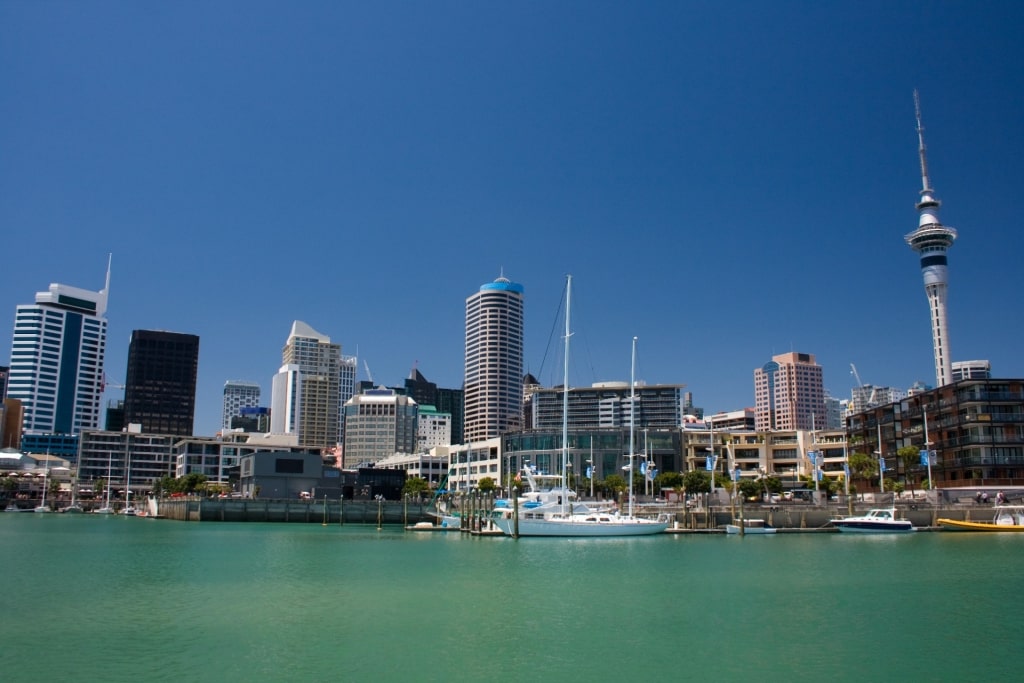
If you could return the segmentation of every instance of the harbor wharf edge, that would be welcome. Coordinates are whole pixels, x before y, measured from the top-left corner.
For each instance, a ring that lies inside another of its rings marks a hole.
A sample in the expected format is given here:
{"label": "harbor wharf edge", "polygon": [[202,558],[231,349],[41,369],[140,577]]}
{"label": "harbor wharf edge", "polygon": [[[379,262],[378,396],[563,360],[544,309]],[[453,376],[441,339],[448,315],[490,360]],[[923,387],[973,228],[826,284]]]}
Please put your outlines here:
{"label": "harbor wharf edge", "polygon": [[[340,501],[310,501],[287,499],[209,499],[161,500],[151,514],[170,520],[195,522],[200,521],[392,525],[406,526],[435,521],[428,504],[399,501],[350,500]],[[852,514],[846,505],[805,505],[765,505],[743,506],[742,517],[763,519],[770,525],[780,529],[811,530],[828,528],[830,520]],[[908,519],[917,527],[934,527],[939,517],[963,520],[989,520],[992,514],[992,506],[954,505],[899,505],[897,509],[897,517]],[[658,512],[668,513],[673,521],[669,531],[714,530],[730,522],[740,512],[728,506],[689,510],[675,506],[659,507]],[[487,508],[482,506],[470,510],[465,522],[467,529],[479,528],[479,517],[486,514]],[[858,502],[853,509],[853,513],[865,512],[871,505]]]}

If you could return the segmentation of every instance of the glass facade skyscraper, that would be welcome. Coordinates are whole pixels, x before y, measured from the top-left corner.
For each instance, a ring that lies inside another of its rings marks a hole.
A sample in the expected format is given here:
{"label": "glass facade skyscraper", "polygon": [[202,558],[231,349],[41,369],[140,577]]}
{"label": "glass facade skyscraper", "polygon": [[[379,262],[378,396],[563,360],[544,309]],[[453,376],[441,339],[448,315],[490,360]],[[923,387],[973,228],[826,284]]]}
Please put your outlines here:
{"label": "glass facade skyscraper", "polygon": [[193,436],[195,401],[199,348],[199,337],[195,335],[163,331],[133,330],[130,340],[125,388],[125,425],[136,423],[141,425],[142,433],[187,436]]}

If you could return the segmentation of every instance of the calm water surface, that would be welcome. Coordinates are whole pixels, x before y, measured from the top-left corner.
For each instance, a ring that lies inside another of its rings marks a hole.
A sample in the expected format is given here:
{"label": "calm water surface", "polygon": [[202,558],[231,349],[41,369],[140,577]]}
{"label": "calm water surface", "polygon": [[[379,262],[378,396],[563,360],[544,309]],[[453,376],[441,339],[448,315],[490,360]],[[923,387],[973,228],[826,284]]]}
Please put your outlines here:
{"label": "calm water surface", "polygon": [[162,520],[0,513],[0,546],[4,558],[0,626],[0,677],[5,681],[291,681],[366,680],[477,681],[493,679],[623,681],[661,679],[885,681],[1016,679],[1024,658],[1019,642],[1024,629],[1024,537],[926,532],[899,537],[828,534],[780,534],[773,537],[668,536],[628,539],[537,539],[475,538],[455,533],[424,533],[357,525],[185,523]]}

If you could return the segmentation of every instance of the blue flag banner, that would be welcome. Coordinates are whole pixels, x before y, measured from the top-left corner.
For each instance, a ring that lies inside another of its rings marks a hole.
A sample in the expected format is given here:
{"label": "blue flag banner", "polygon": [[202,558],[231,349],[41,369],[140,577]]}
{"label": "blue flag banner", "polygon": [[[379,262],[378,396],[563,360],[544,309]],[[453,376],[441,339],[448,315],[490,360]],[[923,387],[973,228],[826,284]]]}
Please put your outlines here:
{"label": "blue flag banner", "polygon": [[592,478],[592,467],[588,466],[586,471],[586,475],[587,479]]}
{"label": "blue flag banner", "polygon": [[640,466],[640,470],[641,474],[645,474],[647,473],[648,465],[646,461],[643,461]]}
{"label": "blue flag banner", "polygon": [[926,450],[920,450],[920,464],[926,467],[929,463],[929,452]]}
{"label": "blue flag banner", "polygon": [[658,472],[657,468],[652,466],[647,470],[647,476],[648,480],[653,481],[656,477]]}
{"label": "blue flag banner", "polygon": [[885,472],[886,470],[886,466],[885,459],[883,458],[879,458],[880,468],[880,472]]}
{"label": "blue flag banner", "polygon": [[711,471],[713,470],[712,457],[707,455],[706,460],[706,469],[707,471]]}
{"label": "blue flag banner", "polygon": [[849,479],[850,473],[849,465],[846,463],[844,463],[843,468],[845,477]]}

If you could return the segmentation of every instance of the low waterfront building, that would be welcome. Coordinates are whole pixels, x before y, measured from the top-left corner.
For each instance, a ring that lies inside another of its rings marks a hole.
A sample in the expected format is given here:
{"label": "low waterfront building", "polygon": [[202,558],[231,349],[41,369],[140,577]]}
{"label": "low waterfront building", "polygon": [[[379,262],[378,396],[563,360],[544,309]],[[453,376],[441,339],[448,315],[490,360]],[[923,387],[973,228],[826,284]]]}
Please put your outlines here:
{"label": "low waterfront building", "polygon": [[503,472],[500,452],[502,437],[497,437],[467,444],[454,444],[450,446],[440,446],[435,449],[435,455],[448,457],[448,490],[466,492],[478,489],[480,480],[486,477],[490,478],[499,486],[503,485]]}
{"label": "low waterfront building", "polygon": [[341,470],[335,467],[326,465],[320,456],[312,453],[297,453],[282,451],[260,451],[243,455],[240,460],[239,492],[244,498],[325,500],[374,500],[400,500],[406,477],[404,470],[373,468],[360,468],[356,470]]}
{"label": "low waterfront building", "polygon": [[419,453],[415,454],[397,453],[380,460],[375,463],[374,467],[381,469],[399,469],[405,472],[407,478],[419,477],[436,486],[441,484],[448,472],[449,457],[446,452],[443,456],[436,453],[438,449],[434,447],[430,453]]}

